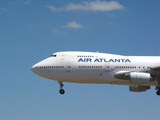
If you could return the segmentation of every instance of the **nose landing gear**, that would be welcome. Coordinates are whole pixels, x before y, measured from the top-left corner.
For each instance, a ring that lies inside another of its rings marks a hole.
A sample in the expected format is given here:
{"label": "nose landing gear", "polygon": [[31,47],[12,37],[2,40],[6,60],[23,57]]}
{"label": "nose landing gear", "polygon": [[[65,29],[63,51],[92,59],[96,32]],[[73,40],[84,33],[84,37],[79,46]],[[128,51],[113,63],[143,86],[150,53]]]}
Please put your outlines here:
{"label": "nose landing gear", "polygon": [[64,86],[63,83],[64,82],[57,82],[60,84],[60,88],[59,93],[63,95],[65,92],[65,90],[61,88]]}

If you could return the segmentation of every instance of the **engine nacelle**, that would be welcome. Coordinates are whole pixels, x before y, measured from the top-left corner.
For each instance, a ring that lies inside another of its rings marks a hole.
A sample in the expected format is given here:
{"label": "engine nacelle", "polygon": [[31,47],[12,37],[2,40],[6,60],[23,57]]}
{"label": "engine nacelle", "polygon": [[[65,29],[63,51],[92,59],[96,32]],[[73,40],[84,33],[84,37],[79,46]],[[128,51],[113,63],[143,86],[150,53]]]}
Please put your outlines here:
{"label": "engine nacelle", "polygon": [[133,72],[131,72],[130,75],[130,82],[134,84],[144,84],[149,82],[153,79],[152,78],[149,73]]}
{"label": "engine nacelle", "polygon": [[130,91],[135,92],[142,92],[148,90],[146,89],[150,89],[150,86],[142,86],[134,85],[130,85],[129,88]]}

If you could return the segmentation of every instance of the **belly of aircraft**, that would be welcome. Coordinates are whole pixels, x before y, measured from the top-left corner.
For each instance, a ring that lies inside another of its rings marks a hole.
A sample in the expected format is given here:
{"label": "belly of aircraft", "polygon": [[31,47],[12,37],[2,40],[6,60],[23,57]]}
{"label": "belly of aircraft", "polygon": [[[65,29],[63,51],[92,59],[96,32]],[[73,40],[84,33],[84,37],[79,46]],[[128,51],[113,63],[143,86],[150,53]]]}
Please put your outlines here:
{"label": "belly of aircraft", "polygon": [[[62,72],[63,71],[56,73],[54,72],[56,71],[51,71],[47,73],[49,75],[47,75],[48,77],[47,78],[58,81],[61,81],[73,83],[78,83],[95,84],[111,84],[128,85],[134,85],[130,83],[130,80],[126,80],[118,79],[113,77],[114,72],[88,72],[84,71],[79,73],[78,71]],[[148,83],[143,85],[149,85],[151,86],[156,84],[158,83],[152,82]]]}

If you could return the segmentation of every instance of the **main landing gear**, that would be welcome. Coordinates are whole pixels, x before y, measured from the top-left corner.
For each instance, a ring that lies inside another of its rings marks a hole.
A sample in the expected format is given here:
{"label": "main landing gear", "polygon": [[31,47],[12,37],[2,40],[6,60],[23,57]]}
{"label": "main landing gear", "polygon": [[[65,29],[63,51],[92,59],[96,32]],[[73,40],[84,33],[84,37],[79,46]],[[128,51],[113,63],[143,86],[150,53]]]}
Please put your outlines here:
{"label": "main landing gear", "polygon": [[64,82],[57,82],[60,84],[60,88],[59,93],[63,95],[65,92],[65,90],[61,88],[64,86],[63,83]]}
{"label": "main landing gear", "polygon": [[158,95],[160,95],[160,87],[158,85],[156,88],[157,92],[155,93]]}
{"label": "main landing gear", "polygon": [[155,93],[158,95],[160,95],[160,87],[159,90]]}
{"label": "main landing gear", "polygon": [[[159,90],[155,93],[158,95],[160,95],[160,86],[158,86],[155,88]],[[158,81],[158,85],[160,85],[160,77],[159,75],[157,79]]]}

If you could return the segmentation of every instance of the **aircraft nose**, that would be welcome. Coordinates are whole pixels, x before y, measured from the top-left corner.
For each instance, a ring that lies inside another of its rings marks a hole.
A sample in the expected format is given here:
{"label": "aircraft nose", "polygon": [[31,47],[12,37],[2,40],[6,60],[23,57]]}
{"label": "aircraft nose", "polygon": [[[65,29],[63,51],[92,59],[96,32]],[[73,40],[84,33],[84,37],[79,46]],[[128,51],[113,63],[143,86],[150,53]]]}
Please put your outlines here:
{"label": "aircraft nose", "polygon": [[45,66],[50,66],[51,62],[52,64],[52,59],[46,58],[48,59],[45,59],[37,63],[31,67],[31,71],[36,74],[41,76],[45,74],[45,69],[41,69],[41,66],[43,68]]}
{"label": "aircraft nose", "polygon": [[36,66],[34,64],[31,68],[31,70],[34,74],[36,71]]}

